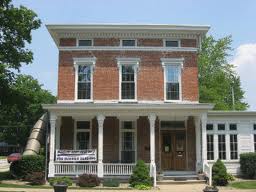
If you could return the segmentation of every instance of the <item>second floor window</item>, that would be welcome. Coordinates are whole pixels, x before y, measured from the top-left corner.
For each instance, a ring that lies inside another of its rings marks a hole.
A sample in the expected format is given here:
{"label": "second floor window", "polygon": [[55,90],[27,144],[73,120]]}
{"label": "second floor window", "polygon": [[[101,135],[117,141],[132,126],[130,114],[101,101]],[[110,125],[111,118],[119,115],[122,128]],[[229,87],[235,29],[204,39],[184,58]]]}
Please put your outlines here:
{"label": "second floor window", "polygon": [[78,68],[78,73],[77,90],[77,99],[80,99],[87,100],[91,99],[91,74],[92,76],[91,69],[91,65],[79,65]]}
{"label": "second floor window", "polygon": [[136,90],[135,83],[135,74],[134,65],[122,65],[121,68],[121,99],[124,100],[134,100],[135,98],[135,88]]}
{"label": "second floor window", "polygon": [[180,65],[166,65],[166,100],[180,100],[180,81],[181,81],[180,76],[181,74]]}

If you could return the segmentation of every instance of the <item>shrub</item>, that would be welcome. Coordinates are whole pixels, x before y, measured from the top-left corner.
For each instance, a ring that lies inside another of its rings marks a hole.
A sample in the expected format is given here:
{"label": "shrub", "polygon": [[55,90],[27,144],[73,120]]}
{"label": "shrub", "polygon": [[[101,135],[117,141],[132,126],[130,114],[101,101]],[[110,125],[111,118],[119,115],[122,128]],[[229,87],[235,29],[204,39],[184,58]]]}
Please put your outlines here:
{"label": "shrub", "polygon": [[243,153],[245,154],[240,154],[240,169],[243,176],[243,177],[251,179],[255,177],[256,177],[256,153]]}
{"label": "shrub", "polygon": [[218,159],[214,164],[212,168],[212,173],[213,185],[222,186],[226,186],[228,183],[228,176],[226,168],[224,164],[221,160]]}
{"label": "shrub", "polygon": [[152,181],[149,175],[149,169],[144,162],[145,161],[139,160],[136,165],[134,169],[133,168],[133,172],[129,179],[129,183],[131,187],[134,187],[138,185],[152,186]]}
{"label": "shrub", "polygon": [[150,190],[151,188],[152,187],[147,185],[141,184],[137,184],[139,185],[135,185],[134,188],[140,190]]}
{"label": "shrub", "polygon": [[21,160],[16,161],[12,163],[11,162],[10,170],[11,174],[15,177],[19,178],[24,179],[29,175],[34,172],[41,172],[45,171],[45,160],[44,156],[36,155],[31,155],[27,156],[22,156]]}
{"label": "shrub", "polygon": [[71,178],[67,177],[53,177],[55,178],[50,178],[49,181],[50,185],[52,185],[52,186],[56,184],[65,184],[69,186],[73,185],[72,184],[72,182]]}
{"label": "shrub", "polygon": [[100,179],[96,176],[98,175],[83,174],[84,175],[80,175],[78,179],[78,185],[81,187],[94,187],[99,186],[100,182]]}
{"label": "shrub", "polygon": [[45,184],[45,176],[44,172],[34,172],[32,173],[26,177],[26,180],[30,182],[31,185],[41,185]]}
{"label": "shrub", "polygon": [[103,181],[103,186],[108,187],[119,187],[120,183],[118,180],[114,179],[107,179]]}

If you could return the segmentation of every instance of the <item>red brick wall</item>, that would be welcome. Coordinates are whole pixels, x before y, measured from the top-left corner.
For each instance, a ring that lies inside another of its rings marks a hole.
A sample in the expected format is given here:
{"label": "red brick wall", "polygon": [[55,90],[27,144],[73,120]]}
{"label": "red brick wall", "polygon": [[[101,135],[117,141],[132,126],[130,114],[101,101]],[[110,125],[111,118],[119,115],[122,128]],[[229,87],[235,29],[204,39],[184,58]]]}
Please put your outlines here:
{"label": "red brick wall", "polygon": [[119,46],[120,44],[120,39],[116,38],[97,38],[95,39],[94,40],[94,46]]}
{"label": "red brick wall", "polygon": [[163,46],[163,40],[161,39],[138,39],[137,41],[137,45],[140,46],[154,46],[159,47]]}
{"label": "red brick wall", "polygon": [[60,46],[76,46],[76,38],[61,38],[59,44],[60,42]]}
{"label": "red brick wall", "polygon": [[58,100],[74,100],[75,74],[73,63],[73,57],[96,57],[97,59],[93,75],[93,100],[118,100],[119,94],[119,70],[118,72],[116,57],[139,57],[141,60],[139,67],[137,85],[137,94],[138,100],[164,100],[164,77],[163,70],[160,59],[164,57],[169,58],[178,58],[182,57],[185,58],[184,65],[182,72],[182,94],[183,100],[198,101],[198,81],[197,76],[198,72],[197,67],[197,54],[190,52],[171,52],[137,51],[60,51],[59,60]]}
{"label": "red brick wall", "polygon": [[181,39],[181,47],[197,47],[197,44],[195,39]]}

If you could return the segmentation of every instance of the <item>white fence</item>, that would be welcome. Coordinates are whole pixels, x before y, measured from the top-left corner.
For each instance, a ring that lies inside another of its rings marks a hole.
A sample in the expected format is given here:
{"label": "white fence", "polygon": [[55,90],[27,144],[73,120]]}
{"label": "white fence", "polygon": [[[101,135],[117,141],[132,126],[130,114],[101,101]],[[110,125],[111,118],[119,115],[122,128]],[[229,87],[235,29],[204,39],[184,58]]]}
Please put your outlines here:
{"label": "white fence", "polygon": [[212,183],[212,165],[209,165],[206,161],[203,166],[204,173],[206,176],[207,178],[208,176],[208,183],[211,187]]}
{"label": "white fence", "polygon": [[[55,175],[70,175],[77,176],[83,174],[97,174],[97,168],[98,164],[96,163],[54,163],[55,171]],[[116,163],[118,164],[110,163],[104,163],[103,166],[103,174],[106,175],[112,176],[119,175],[127,176],[132,174],[132,171],[135,166],[135,164],[126,164]]]}

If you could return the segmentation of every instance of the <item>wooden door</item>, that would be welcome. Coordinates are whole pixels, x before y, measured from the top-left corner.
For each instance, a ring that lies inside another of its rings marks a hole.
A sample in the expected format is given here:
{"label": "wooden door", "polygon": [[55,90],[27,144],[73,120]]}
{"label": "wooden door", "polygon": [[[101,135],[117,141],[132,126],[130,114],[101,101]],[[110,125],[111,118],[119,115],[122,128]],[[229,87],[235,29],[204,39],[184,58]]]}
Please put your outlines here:
{"label": "wooden door", "polygon": [[172,134],[167,132],[163,132],[162,135],[161,142],[162,140],[161,149],[161,165],[163,170],[169,170],[173,169],[173,141]]}
{"label": "wooden door", "polygon": [[176,132],[175,135],[175,141],[174,163],[175,164],[174,169],[177,170],[185,170],[186,168],[186,141],[185,132]]}

